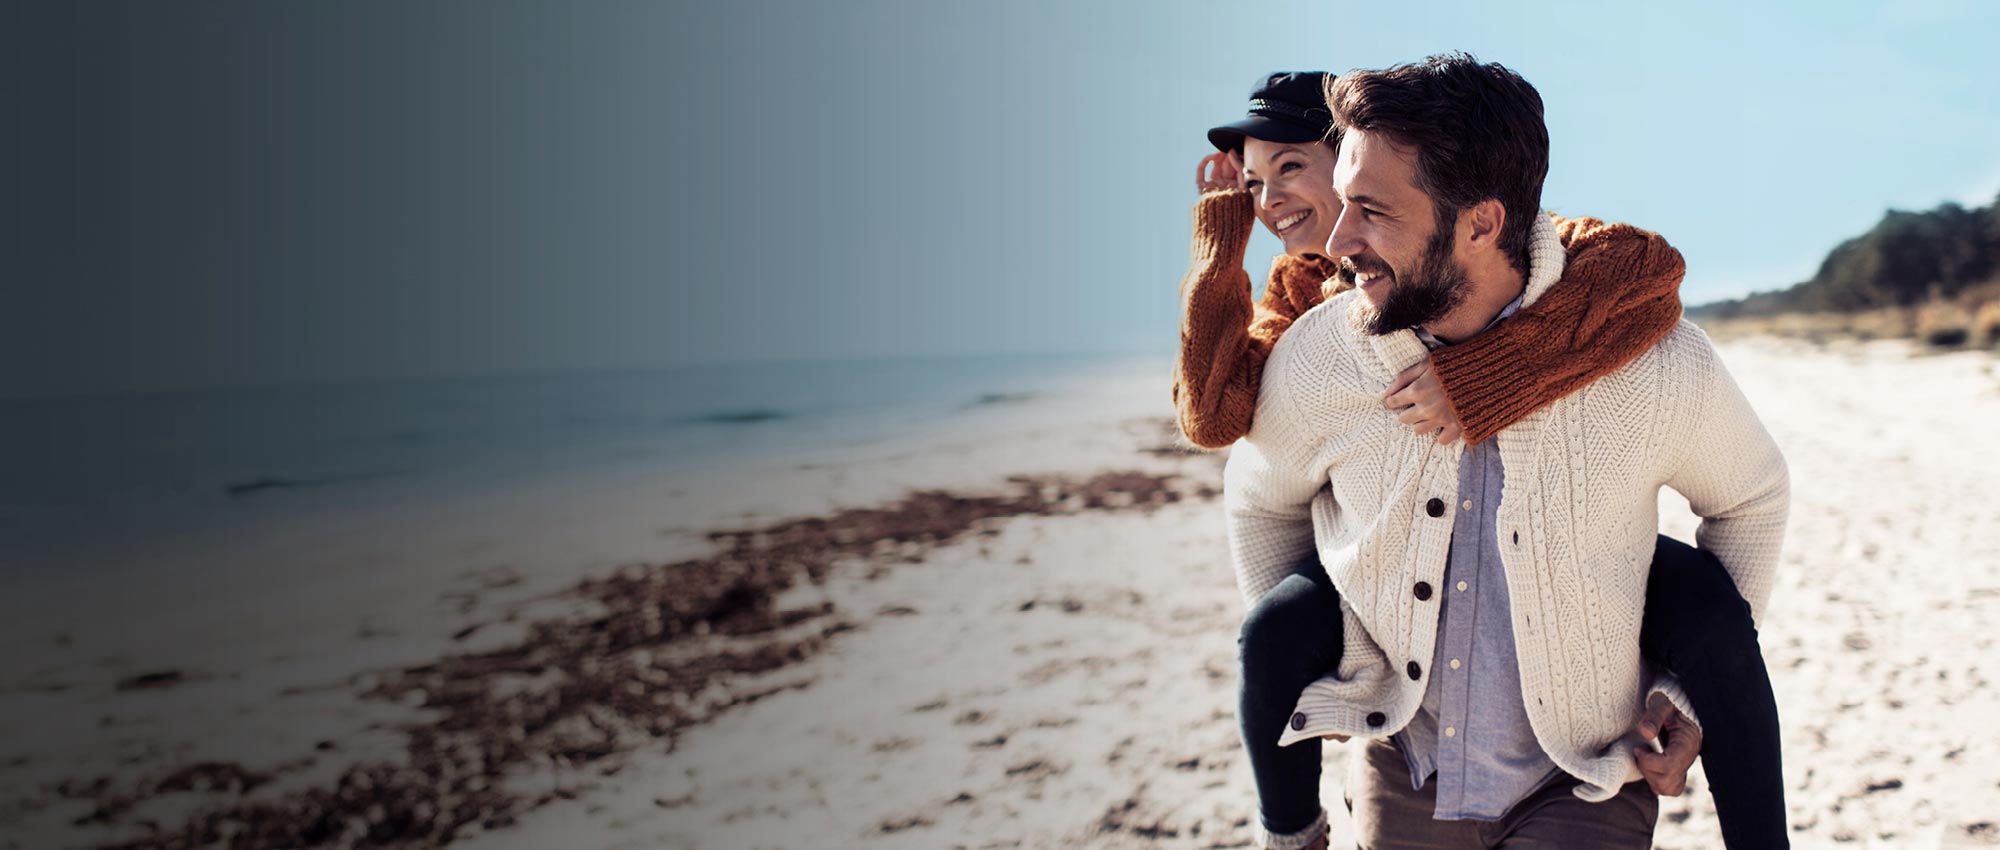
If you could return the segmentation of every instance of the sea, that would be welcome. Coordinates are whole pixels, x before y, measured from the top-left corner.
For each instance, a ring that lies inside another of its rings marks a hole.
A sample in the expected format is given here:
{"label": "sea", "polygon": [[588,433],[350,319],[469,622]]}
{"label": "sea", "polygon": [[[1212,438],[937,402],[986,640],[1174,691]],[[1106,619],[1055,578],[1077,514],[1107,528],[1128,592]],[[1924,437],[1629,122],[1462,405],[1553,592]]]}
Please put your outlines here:
{"label": "sea", "polygon": [[1092,354],[737,363],[645,371],[444,379],[0,400],[0,584],[144,567],[152,553],[214,545],[264,526],[304,515],[443,498],[613,467],[662,476],[826,461],[951,434],[1010,430],[1136,404],[1106,396],[1108,387],[1157,394],[1157,413],[1167,413],[1170,362],[1158,356]]}

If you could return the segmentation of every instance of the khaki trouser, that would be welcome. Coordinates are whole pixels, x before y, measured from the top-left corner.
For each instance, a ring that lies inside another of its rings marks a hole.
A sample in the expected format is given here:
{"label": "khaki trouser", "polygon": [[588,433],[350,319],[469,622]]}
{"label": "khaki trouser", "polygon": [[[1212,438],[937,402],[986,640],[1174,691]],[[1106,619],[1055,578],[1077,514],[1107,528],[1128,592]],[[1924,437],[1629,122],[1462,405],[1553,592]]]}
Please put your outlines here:
{"label": "khaki trouser", "polygon": [[1576,797],[1572,791],[1579,781],[1565,775],[1552,780],[1515,806],[1499,821],[1435,820],[1436,784],[1434,776],[1421,791],[1411,789],[1409,765],[1396,744],[1386,740],[1369,740],[1351,757],[1346,796],[1360,850],[1585,850],[1645,850],[1652,846],[1652,835],[1658,815],[1658,798],[1643,781],[1629,783],[1611,800],[1593,804]]}

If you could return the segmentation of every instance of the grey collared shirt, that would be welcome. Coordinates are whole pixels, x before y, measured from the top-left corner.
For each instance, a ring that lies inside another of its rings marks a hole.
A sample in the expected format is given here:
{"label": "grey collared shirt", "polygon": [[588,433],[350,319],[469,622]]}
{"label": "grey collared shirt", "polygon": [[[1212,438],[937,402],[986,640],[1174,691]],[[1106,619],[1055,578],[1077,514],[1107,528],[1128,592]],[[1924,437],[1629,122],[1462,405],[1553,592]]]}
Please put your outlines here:
{"label": "grey collared shirt", "polygon": [[[1410,765],[1413,787],[1420,789],[1434,773],[1437,784],[1436,819],[1498,820],[1558,771],[1540,745],[1527,718],[1511,619],[1511,605],[1500,555],[1497,512],[1506,474],[1498,448],[1490,441],[1465,448],[1459,467],[1458,501],[1441,598],[1442,609],[1431,675],[1419,712],[1395,738]],[[1417,334],[1430,349],[1446,344],[1419,328]],[[1518,297],[1495,318],[1495,324],[1521,308]]]}

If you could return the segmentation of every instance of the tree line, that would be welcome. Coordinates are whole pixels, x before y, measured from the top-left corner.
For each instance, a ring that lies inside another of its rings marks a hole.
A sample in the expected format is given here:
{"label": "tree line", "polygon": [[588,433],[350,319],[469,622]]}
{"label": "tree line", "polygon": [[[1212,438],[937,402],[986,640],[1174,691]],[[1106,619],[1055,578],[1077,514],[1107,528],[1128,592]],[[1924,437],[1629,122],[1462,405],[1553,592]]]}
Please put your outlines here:
{"label": "tree line", "polygon": [[1788,288],[1689,308],[1688,315],[1699,318],[1737,318],[1799,312],[1848,312],[1953,299],[1965,291],[2000,279],[2000,196],[1990,206],[1968,209],[1951,202],[1921,213],[1891,210],[1869,231],[1841,243],[1830,252],[1813,277]]}

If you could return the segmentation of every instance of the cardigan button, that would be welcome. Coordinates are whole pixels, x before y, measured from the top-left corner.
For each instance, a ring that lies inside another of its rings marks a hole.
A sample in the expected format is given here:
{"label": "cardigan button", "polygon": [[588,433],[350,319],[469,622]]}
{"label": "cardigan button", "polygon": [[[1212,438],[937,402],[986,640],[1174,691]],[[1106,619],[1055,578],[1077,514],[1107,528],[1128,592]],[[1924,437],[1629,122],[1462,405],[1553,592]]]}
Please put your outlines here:
{"label": "cardigan button", "polygon": [[1426,512],[1433,518],[1442,516],[1445,510],[1445,506],[1441,499],[1435,498],[1431,498],[1426,505]]}
{"label": "cardigan button", "polygon": [[1407,666],[1407,673],[1410,679],[1417,680],[1421,678],[1422,671],[1420,665],[1414,661],[1410,661]]}
{"label": "cardigan button", "polygon": [[1420,601],[1426,601],[1432,596],[1433,590],[1432,586],[1425,582],[1419,582],[1414,585],[1413,591],[1416,599]]}
{"label": "cardigan button", "polygon": [[1290,717],[1290,726],[1295,731],[1302,730],[1307,721],[1307,717],[1304,713],[1296,712]]}
{"label": "cardigan button", "polygon": [[1386,717],[1384,713],[1380,712],[1372,712],[1365,718],[1369,726],[1374,727],[1380,727],[1386,723]]}

